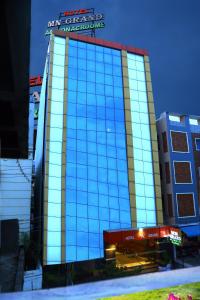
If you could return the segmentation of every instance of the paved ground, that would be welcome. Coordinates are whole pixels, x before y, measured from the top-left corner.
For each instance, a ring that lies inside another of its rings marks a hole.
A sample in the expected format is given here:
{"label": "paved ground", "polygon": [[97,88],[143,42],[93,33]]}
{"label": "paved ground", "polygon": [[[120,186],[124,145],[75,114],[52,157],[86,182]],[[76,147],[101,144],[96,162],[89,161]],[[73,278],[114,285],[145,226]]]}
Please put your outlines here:
{"label": "paved ground", "polygon": [[129,277],[110,280],[101,281],[93,283],[81,284],[68,287],[45,290],[41,290],[29,292],[25,292],[6,294],[0,294],[0,300],[31,300],[35,299],[50,300],[60,300],[69,299],[78,300],[83,299],[87,300],[96,299],[108,296],[126,294],[141,291],[155,289],[177,285],[195,282],[200,282],[200,267],[195,267],[191,268],[188,268],[164,272],[151,273],[142,275],[134,276]]}

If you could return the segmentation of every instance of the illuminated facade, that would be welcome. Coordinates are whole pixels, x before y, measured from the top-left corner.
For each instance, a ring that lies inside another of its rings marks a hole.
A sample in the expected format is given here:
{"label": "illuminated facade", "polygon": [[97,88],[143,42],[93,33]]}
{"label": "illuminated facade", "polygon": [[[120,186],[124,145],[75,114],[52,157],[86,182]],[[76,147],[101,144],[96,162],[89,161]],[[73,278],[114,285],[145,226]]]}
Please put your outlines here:
{"label": "illuminated facade", "polygon": [[43,265],[89,260],[104,257],[103,230],[105,230],[156,226],[163,224],[157,142],[157,137],[151,81],[148,55],[146,51],[84,36],[55,31],[51,38],[46,63],[40,100],[36,154],[36,166],[37,176],[43,199]]}

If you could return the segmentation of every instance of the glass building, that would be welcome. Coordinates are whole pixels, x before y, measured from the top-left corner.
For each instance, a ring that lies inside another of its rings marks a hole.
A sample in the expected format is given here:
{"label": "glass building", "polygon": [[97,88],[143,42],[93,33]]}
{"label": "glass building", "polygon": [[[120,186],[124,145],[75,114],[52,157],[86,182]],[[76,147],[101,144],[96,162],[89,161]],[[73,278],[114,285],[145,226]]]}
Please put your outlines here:
{"label": "glass building", "polygon": [[36,161],[37,181],[43,206],[41,212],[43,216],[43,265],[57,264],[103,258],[104,252],[103,231],[135,228],[152,227],[163,224],[161,199],[156,126],[148,55],[146,51],[102,40],[60,31],[55,31],[50,40],[46,61],[41,94],[36,149]]}

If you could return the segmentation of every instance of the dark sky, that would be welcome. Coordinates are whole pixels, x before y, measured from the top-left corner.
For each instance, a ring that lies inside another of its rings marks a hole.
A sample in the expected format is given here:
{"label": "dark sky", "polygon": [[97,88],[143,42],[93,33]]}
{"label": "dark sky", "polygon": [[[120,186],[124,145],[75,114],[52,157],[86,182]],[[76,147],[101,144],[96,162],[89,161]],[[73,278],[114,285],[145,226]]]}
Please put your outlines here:
{"label": "dark sky", "polygon": [[200,0],[95,0],[78,0],[74,1],[54,0],[32,0],[32,22],[31,45],[31,69],[30,73],[32,76],[42,74],[43,72],[48,40],[44,35],[49,20],[57,19],[60,12],[77,9],[94,7],[96,12],[104,13],[106,28],[96,31],[96,36],[108,40],[140,48],[144,48],[149,51],[151,67],[152,80],[156,113],[158,117],[162,111],[180,112],[186,114],[191,114],[200,115],[200,106],[199,106],[200,94]]}

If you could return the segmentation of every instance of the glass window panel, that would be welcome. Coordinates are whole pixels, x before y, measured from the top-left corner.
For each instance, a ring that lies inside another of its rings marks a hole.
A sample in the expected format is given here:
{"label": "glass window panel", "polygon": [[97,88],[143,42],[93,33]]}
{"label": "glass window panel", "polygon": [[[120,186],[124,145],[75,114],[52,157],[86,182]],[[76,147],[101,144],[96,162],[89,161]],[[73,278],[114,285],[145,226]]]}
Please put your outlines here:
{"label": "glass window panel", "polygon": [[146,173],[154,174],[153,173],[152,163],[150,162],[143,162],[144,166],[144,169]]}
{"label": "glass window panel", "polygon": [[[73,79],[70,79],[69,77],[68,82],[68,89],[72,91],[76,91],[77,89],[77,81]],[[63,85],[62,88],[64,87]]]}
{"label": "glass window panel", "polygon": [[86,50],[84,49],[80,49],[79,47],[78,52],[78,58],[85,59],[86,59]]}
{"label": "glass window panel", "polygon": [[89,259],[93,259],[100,258],[101,257],[100,250],[99,248],[91,248],[90,246],[89,251]]}
{"label": "glass window panel", "polygon": [[104,64],[100,63],[101,62],[96,62],[96,72],[103,73],[104,73]]}
{"label": "glass window panel", "polygon": [[105,107],[105,96],[99,95],[96,96],[97,106],[101,106]]}
{"label": "glass window panel", "polygon": [[150,140],[144,140],[143,138],[142,143],[142,147],[144,150],[151,151],[151,144]]}
{"label": "glass window panel", "polygon": [[67,230],[66,235],[66,242],[67,246],[70,245],[76,245],[76,231],[73,231]]}
{"label": "glass window panel", "polygon": [[146,224],[146,211],[144,210],[137,209],[137,222],[141,223]]}
{"label": "glass window panel", "polygon": [[137,210],[140,209],[145,209],[146,205],[145,197],[140,196],[136,195],[136,206]]}
{"label": "glass window panel", "polygon": [[103,53],[97,52],[96,53],[96,61],[101,62],[103,62]]}
{"label": "glass window panel", "polygon": [[88,219],[86,218],[77,218],[77,231],[88,232]]}
{"label": "glass window panel", "polygon": [[78,90],[77,88],[78,92],[86,92],[86,82],[84,81],[78,81]]}
{"label": "glass window panel", "polygon": [[81,246],[77,247],[77,261],[81,261],[88,260],[88,247],[79,247]]}
{"label": "glass window panel", "polygon": [[87,69],[90,71],[95,71],[95,62],[93,61],[87,61]]}
{"label": "glass window panel", "polygon": [[149,125],[149,117],[147,113],[140,113],[140,117],[141,123]]}
{"label": "glass window panel", "polygon": [[[59,55],[54,53],[53,58],[53,64],[55,65],[64,66],[65,60],[65,56],[63,55]],[[72,58],[70,58],[70,63],[72,60]]]}
{"label": "glass window panel", "polygon": [[143,160],[147,162],[152,162],[152,155],[150,151],[147,151],[143,150],[142,153]]}
{"label": "glass window panel", "polygon": [[154,187],[149,185],[145,185],[145,195],[148,197],[153,197],[154,199]]}
{"label": "glass window panel", "polygon": [[90,82],[95,82],[95,75],[96,73],[92,71],[87,70],[87,81]]}
{"label": "glass window panel", "polygon": [[130,203],[128,199],[120,198],[119,199],[119,203],[120,211],[122,210],[131,212],[130,211]]}
{"label": "glass window panel", "polygon": [[89,233],[89,247],[97,247],[95,248],[99,247],[100,243],[99,242],[99,234],[93,233]]}
{"label": "glass window panel", "polygon": [[47,247],[47,260],[48,264],[60,264],[61,262],[61,247],[57,247],[53,246],[55,247]]}
{"label": "glass window panel", "polygon": [[89,167],[90,165],[93,166],[97,166],[97,155],[88,153],[88,163]]}
{"label": "glass window panel", "polygon": [[69,56],[76,57],[77,57],[78,50],[77,52],[78,49],[75,47],[70,46],[68,52],[69,50]]}
{"label": "glass window panel", "polygon": [[147,214],[147,224],[150,225],[156,225],[156,218],[155,211],[148,211]]}
{"label": "glass window panel", "polygon": [[139,102],[146,102],[147,104],[147,97],[146,92],[140,91],[138,91],[138,96]]}
{"label": "glass window panel", "polygon": [[81,191],[77,191],[77,202],[83,204],[87,204],[87,196],[88,196],[87,192]]}
{"label": "glass window panel", "polygon": [[87,59],[91,60],[95,60],[95,53],[96,52],[89,50],[87,52]]}
{"label": "glass window panel", "polygon": [[135,101],[136,99],[136,101],[139,100],[139,92],[136,90],[130,90],[130,95],[131,103]]}
{"label": "glass window panel", "polygon": [[93,180],[89,181],[88,179],[88,191],[90,192],[97,193],[98,191],[98,186],[96,181],[91,181]]}
{"label": "glass window panel", "polygon": [[68,203],[66,207],[66,212],[67,216],[76,217],[76,204],[74,203]]}
{"label": "glass window panel", "polygon": [[109,74],[112,75],[113,71],[112,65],[105,63],[105,74]]}
{"label": "glass window panel", "polygon": [[104,77],[105,75],[105,84],[113,86],[113,77],[110,75],[105,74]]}
{"label": "glass window panel", "polygon": [[96,83],[99,83],[104,84],[104,78],[105,80],[104,75],[105,74],[100,73],[96,73]]}
{"label": "glass window panel", "polygon": [[64,67],[63,66],[53,65],[53,76],[60,77],[64,77]]}
{"label": "glass window panel", "polygon": [[[63,89],[64,89],[64,78],[58,77],[53,76],[52,79],[52,88]],[[73,79],[68,79],[71,80]]]}
{"label": "glass window panel", "polygon": [[108,185],[104,183],[98,182],[98,189],[100,194],[108,195]]}
{"label": "glass window panel", "polygon": [[94,233],[99,233],[99,220],[89,219],[88,218],[89,224],[89,232]]}
{"label": "glass window panel", "polygon": [[80,217],[87,218],[87,205],[77,204],[77,216]]}
{"label": "glass window panel", "polygon": [[67,258],[66,256],[67,262],[73,261],[76,261],[76,246],[67,246]]}
{"label": "glass window panel", "polygon": [[96,105],[96,99],[95,94],[89,93],[87,95],[87,105]]}
{"label": "glass window panel", "polygon": [[137,80],[141,81],[145,81],[145,76],[144,72],[137,71]]}
{"label": "glass window panel", "polygon": [[76,190],[71,189],[67,188],[66,191],[66,201],[67,203],[71,202],[76,203]]}
{"label": "glass window panel", "polygon": [[77,246],[88,246],[89,242],[88,244],[88,233],[86,232],[77,232]]}
{"label": "glass window panel", "polygon": [[119,209],[119,205],[118,198],[116,197],[109,197],[109,206],[110,208]]}
{"label": "glass window panel", "polygon": [[83,179],[79,179],[77,182],[77,189],[83,191],[87,191],[87,180]]}
{"label": "glass window panel", "polygon": [[55,177],[50,177],[49,175],[48,180],[48,184],[50,188],[55,188],[53,189],[61,190],[61,176],[60,178],[58,177],[59,178]]}
{"label": "glass window panel", "polygon": [[144,63],[142,62],[136,61],[136,68],[139,72],[140,71],[144,72]]}
{"label": "glass window panel", "polygon": [[[104,207],[100,207],[99,210],[99,219],[102,220],[107,220],[108,222],[109,218],[109,209]],[[101,232],[101,229],[100,230]]]}
{"label": "glass window panel", "polygon": [[56,36],[54,40],[55,45],[56,44],[65,45],[65,40],[66,42],[65,38],[59,37]]}
{"label": "glass window panel", "polygon": [[125,211],[121,210],[120,211],[120,222],[122,223],[126,223],[130,224],[131,223],[130,212]]}
{"label": "glass window panel", "polygon": [[71,163],[67,163],[67,176],[76,177],[76,164]]}
{"label": "glass window panel", "polygon": [[49,151],[52,152],[59,154],[63,153],[62,152],[62,143],[60,141],[54,142],[56,141],[50,141],[49,144]]}
{"label": "glass window panel", "polygon": [[78,59],[78,69],[81,69],[86,70],[86,60],[84,59]]}
{"label": "glass window panel", "polygon": [[141,112],[148,114],[148,108],[147,103],[143,102],[139,102],[140,113]]}
{"label": "glass window panel", "polygon": [[99,195],[99,206],[102,207],[108,207],[109,205],[108,200],[108,196],[104,195]]}
{"label": "glass window panel", "polygon": [[99,219],[99,215],[98,208],[97,206],[88,206],[88,217],[94,219]]}
{"label": "glass window panel", "polygon": [[98,180],[101,182],[107,182],[108,178],[107,180],[107,169],[99,168],[98,169]]}
{"label": "glass window panel", "polygon": [[98,203],[98,194],[96,193],[88,193],[88,205],[96,205],[97,207]]}
{"label": "glass window panel", "polygon": [[103,230],[108,230],[109,228],[109,222],[107,221],[100,221],[100,232],[103,232]]}
{"label": "glass window panel", "polygon": [[135,180],[136,184],[140,183],[138,184],[144,184],[144,177],[143,173],[139,172],[135,172]]}
{"label": "glass window panel", "polygon": [[149,210],[155,210],[155,202],[154,198],[148,198],[150,197],[146,198],[146,209]]}
{"label": "glass window panel", "polygon": [[135,189],[136,187],[136,195],[141,196],[145,196],[145,189],[144,185],[140,184],[136,184]]}
{"label": "glass window panel", "polygon": [[[108,168],[108,182],[110,183],[117,184],[117,171],[113,170],[109,170]],[[122,185],[124,184],[122,183],[121,183]]]}

